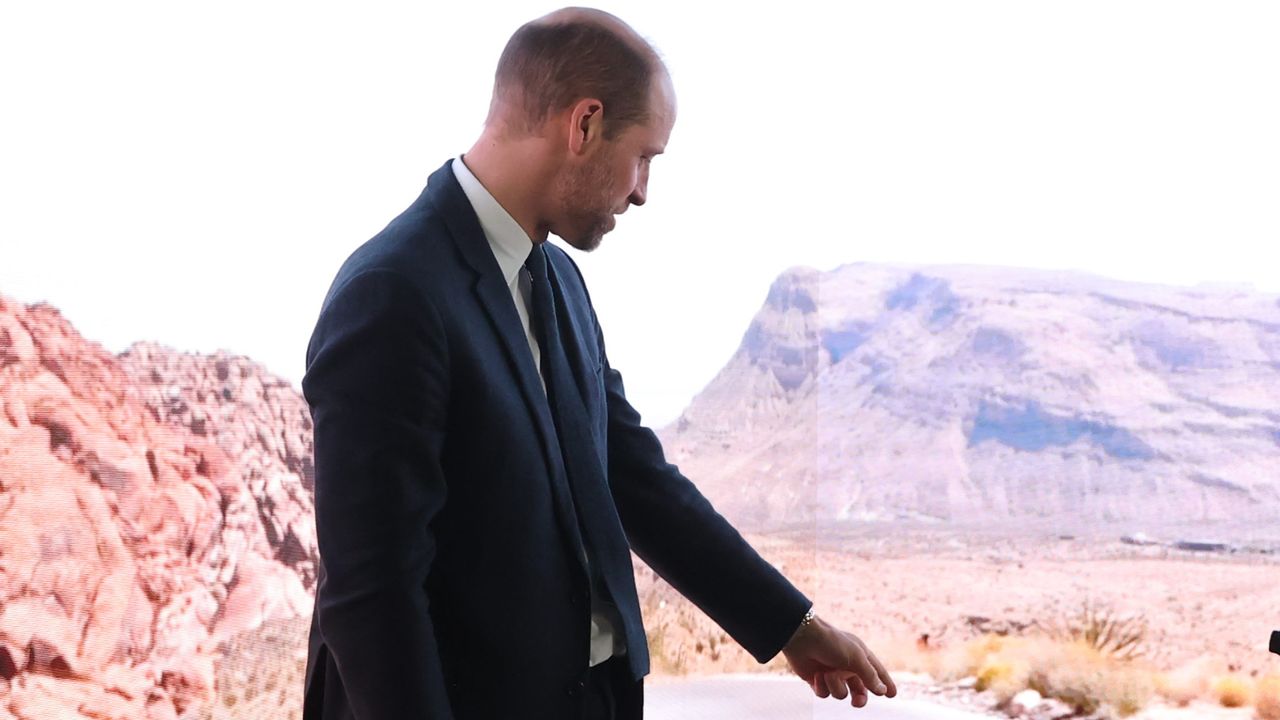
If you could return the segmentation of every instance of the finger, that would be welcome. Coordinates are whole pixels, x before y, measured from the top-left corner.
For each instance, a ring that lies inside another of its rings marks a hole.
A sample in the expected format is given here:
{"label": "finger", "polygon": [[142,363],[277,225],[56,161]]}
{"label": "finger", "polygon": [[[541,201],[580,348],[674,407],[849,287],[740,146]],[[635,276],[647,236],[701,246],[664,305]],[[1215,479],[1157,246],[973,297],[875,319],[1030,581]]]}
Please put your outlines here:
{"label": "finger", "polygon": [[849,675],[845,680],[848,688],[852,706],[856,708],[860,708],[865,706],[869,700],[869,696],[865,687],[861,679],[855,675]]}
{"label": "finger", "polygon": [[815,672],[810,681],[811,688],[817,697],[821,698],[825,698],[829,697],[829,691],[826,687],[824,673],[820,672]]}
{"label": "finger", "polygon": [[895,697],[897,692],[896,685],[885,667],[874,654],[868,651],[868,660],[876,670],[878,677],[885,687],[885,692],[881,693],[876,693],[890,698]]}
{"label": "finger", "polygon": [[837,699],[842,700],[848,697],[848,689],[846,683],[841,676],[835,673],[825,672],[821,674],[831,695]]}
{"label": "finger", "polygon": [[878,695],[884,695],[887,691],[887,686],[881,681],[879,672],[869,659],[871,655],[862,642],[855,636],[845,633],[846,637],[852,640],[851,646],[846,653],[846,667],[856,673],[862,681],[865,687]]}

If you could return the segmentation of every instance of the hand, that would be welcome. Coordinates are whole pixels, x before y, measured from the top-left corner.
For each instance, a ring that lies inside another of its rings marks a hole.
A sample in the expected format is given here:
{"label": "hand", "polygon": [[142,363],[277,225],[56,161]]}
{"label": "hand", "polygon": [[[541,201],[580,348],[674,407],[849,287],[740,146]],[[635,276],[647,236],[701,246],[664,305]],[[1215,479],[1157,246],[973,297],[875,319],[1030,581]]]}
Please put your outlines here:
{"label": "hand", "polygon": [[884,667],[859,638],[850,633],[842,631],[816,616],[813,621],[799,628],[782,650],[793,672],[808,683],[816,695],[821,698],[832,696],[841,700],[850,697],[852,706],[860,708],[867,704],[869,692],[891,698],[896,696],[896,686]]}

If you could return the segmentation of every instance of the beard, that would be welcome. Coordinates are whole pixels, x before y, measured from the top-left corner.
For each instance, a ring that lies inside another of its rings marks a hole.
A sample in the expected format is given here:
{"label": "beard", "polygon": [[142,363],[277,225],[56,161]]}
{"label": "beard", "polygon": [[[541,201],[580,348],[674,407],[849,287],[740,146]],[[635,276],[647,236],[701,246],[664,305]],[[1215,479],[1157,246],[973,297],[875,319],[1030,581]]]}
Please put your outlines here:
{"label": "beard", "polygon": [[613,229],[615,188],[609,171],[610,165],[608,156],[563,174],[555,182],[557,202],[564,221],[562,231],[553,231],[573,247],[586,252],[594,251],[601,243],[604,235]]}

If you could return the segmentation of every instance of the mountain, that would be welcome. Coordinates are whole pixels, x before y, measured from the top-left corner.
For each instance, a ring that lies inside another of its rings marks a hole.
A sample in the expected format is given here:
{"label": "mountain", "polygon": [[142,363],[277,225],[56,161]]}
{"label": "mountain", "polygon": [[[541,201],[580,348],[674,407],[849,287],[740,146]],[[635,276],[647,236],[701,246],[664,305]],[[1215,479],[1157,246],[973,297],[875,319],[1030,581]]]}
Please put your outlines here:
{"label": "mountain", "polygon": [[0,701],[0,717],[155,719],[207,716],[213,701],[221,649],[263,626],[309,616],[317,563],[312,500],[311,427],[306,405],[296,389],[249,360],[224,353],[197,357],[142,343],[117,356],[82,338],[57,310],[47,305],[24,306],[0,296]]}
{"label": "mountain", "polygon": [[755,530],[814,523],[829,526],[869,521],[971,522],[1038,526],[1125,523],[1186,524],[1280,520],[1280,297],[1231,288],[1179,288],[1119,282],[1079,274],[975,267],[912,267],[853,264],[827,272],[792,268],[777,279],[731,360],[674,423],[660,431],[670,459],[690,475],[728,518]]}

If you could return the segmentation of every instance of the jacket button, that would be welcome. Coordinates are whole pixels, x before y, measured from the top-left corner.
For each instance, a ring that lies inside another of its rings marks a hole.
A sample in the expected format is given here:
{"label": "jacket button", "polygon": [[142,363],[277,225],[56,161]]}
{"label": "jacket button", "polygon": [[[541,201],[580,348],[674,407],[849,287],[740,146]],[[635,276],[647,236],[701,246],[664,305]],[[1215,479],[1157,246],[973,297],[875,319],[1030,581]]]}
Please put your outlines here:
{"label": "jacket button", "polygon": [[582,693],[585,686],[585,681],[580,680],[571,684],[567,689],[567,694],[572,697],[576,697]]}

